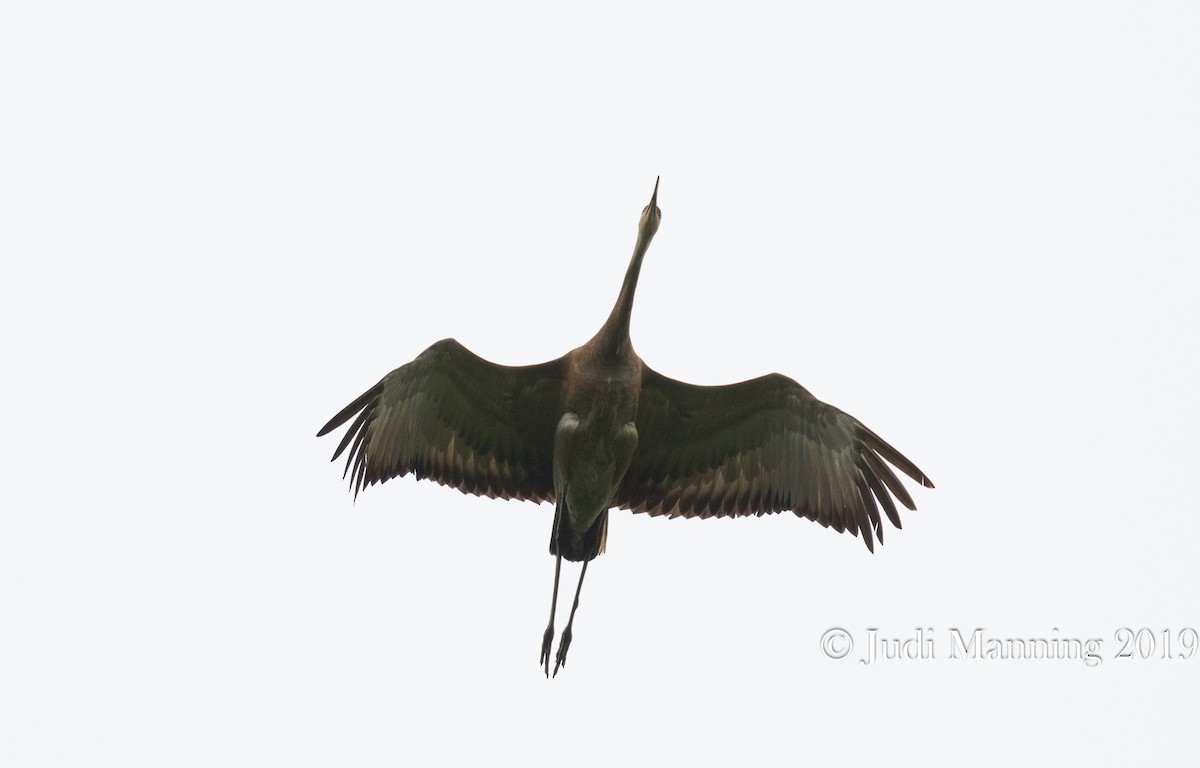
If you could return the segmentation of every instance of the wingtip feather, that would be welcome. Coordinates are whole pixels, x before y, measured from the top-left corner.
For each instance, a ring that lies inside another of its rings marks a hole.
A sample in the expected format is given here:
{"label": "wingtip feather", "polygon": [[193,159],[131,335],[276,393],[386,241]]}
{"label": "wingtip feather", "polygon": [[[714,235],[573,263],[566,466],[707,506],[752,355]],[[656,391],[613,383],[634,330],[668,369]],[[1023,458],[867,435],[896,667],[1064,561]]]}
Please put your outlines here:
{"label": "wingtip feather", "polygon": [[340,411],[319,430],[316,436],[321,437],[336,429],[346,422],[365,407],[368,403],[382,392],[385,380],[381,380]]}

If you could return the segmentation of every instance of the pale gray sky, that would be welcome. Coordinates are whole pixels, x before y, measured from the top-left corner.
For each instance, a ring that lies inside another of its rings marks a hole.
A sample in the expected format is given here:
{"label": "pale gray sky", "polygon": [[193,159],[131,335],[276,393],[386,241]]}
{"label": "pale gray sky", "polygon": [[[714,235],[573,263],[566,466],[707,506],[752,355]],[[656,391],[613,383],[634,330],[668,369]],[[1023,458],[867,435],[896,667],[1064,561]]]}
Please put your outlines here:
{"label": "pale gray sky", "polygon": [[[0,186],[8,450],[0,537],[0,761],[6,765],[375,765],[510,756],[524,766],[648,762],[788,764],[902,756],[1008,765],[1036,754],[1073,763],[1179,762],[1196,718],[1200,658],[1161,660],[1161,631],[1197,627],[1197,393],[1200,9],[1189,3],[805,3],[741,6],[736,14],[641,3],[571,10],[560,5],[234,3],[183,9],[151,3],[30,5],[2,12],[0,58],[5,109]],[[605,555],[589,569],[567,670],[547,683],[536,664],[552,586],[551,507],[480,500],[409,478],[369,489],[354,504],[317,428],[382,375],[448,335],[501,364],[540,363],[587,340],[607,315],[625,270],[639,213],[660,173],[663,223],[646,261],[632,323],[636,350],[659,372],[694,383],[719,384],[779,370],[868,424],[935,479],[873,557],[858,540],[793,517],[673,522],[614,512]],[[1102,662],[949,659],[953,627],[1001,638],[1102,638]],[[935,659],[858,664],[870,626],[895,639],[932,629]],[[1156,658],[1117,659],[1121,627],[1157,633]],[[821,653],[822,632],[847,628],[858,647],[840,662]]]}

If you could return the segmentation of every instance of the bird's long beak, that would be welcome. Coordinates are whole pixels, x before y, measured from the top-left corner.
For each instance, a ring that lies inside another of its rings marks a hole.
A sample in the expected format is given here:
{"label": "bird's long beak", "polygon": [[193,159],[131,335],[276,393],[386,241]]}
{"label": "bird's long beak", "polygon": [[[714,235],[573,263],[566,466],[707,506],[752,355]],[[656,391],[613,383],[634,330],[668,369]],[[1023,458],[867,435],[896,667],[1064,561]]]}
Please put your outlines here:
{"label": "bird's long beak", "polygon": [[656,178],[656,182],[655,186],[650,203],[650,205],[652,208],[656,206],[657,193],[660,179],[660,176]]}

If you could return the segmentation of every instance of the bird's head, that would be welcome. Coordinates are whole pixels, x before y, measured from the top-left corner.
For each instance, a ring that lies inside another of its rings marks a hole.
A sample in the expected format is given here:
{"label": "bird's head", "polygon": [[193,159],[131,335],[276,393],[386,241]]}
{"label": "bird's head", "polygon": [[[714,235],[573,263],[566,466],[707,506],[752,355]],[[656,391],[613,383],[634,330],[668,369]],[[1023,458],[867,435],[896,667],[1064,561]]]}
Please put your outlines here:
{"label": "bird's head", "polygon": [[639,241],[648,244],[649,240],[653,237],[659,226],[662,216],[661,211],[657,205],[657,192],[660,177],[657,177],[655,187],[650,202],[643,210],[641,216],[639,224]]}

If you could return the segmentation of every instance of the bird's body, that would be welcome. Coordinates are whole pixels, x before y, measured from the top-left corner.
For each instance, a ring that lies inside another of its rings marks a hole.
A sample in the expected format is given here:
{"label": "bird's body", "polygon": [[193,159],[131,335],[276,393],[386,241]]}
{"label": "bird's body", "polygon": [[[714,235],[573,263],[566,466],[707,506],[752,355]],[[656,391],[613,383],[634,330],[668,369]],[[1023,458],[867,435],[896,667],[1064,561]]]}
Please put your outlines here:
{"label": "bird's body", "polygon": [[631,349],[612,357],[600,352],[598,345],[588,344],[566,355],[565,410],[556,428],[553,460],[555,497],[564,501],[556,512],[550,551],[572,561],[589,561],[603,550],[608,511],[632,460],[639,439],[635,422],[643,365]]}
{"label": "bird's body", "polygon": [[609,510],[614,506],[655,515],[694,517],[759,515],[789,510],[841,531],[858,532],[873,550],[872,532],[883,541],[879,505],[897,528],[901,526],[892,495],[911,510],[916,505],[884,460],[927,487],[933,485],[917,467],[854,418],[816,399],[795,381],[776,373],[724,387],[701,387],[674,381],[653,371],[633,352],[628,324],[643,258],[661,220],[655,193],[642,215],[637,242],[618,299],[607,321],[590,341],[554,361],[525,367],[500,366],[479,358],[452,339],[437,342],[410,363],[392,372],[335,416],[318,434],[324,435],[358,415],[333,457],[350,448],[347,465],[355,489],[412,473],[477,495],[556,502],[549,549],[557,557],[550,623],[544,635],[540,660],[548,672],[561,560],[584,562],[570,618],[560,642],[554,673],[564,663],[587,563],[604,551]]}

